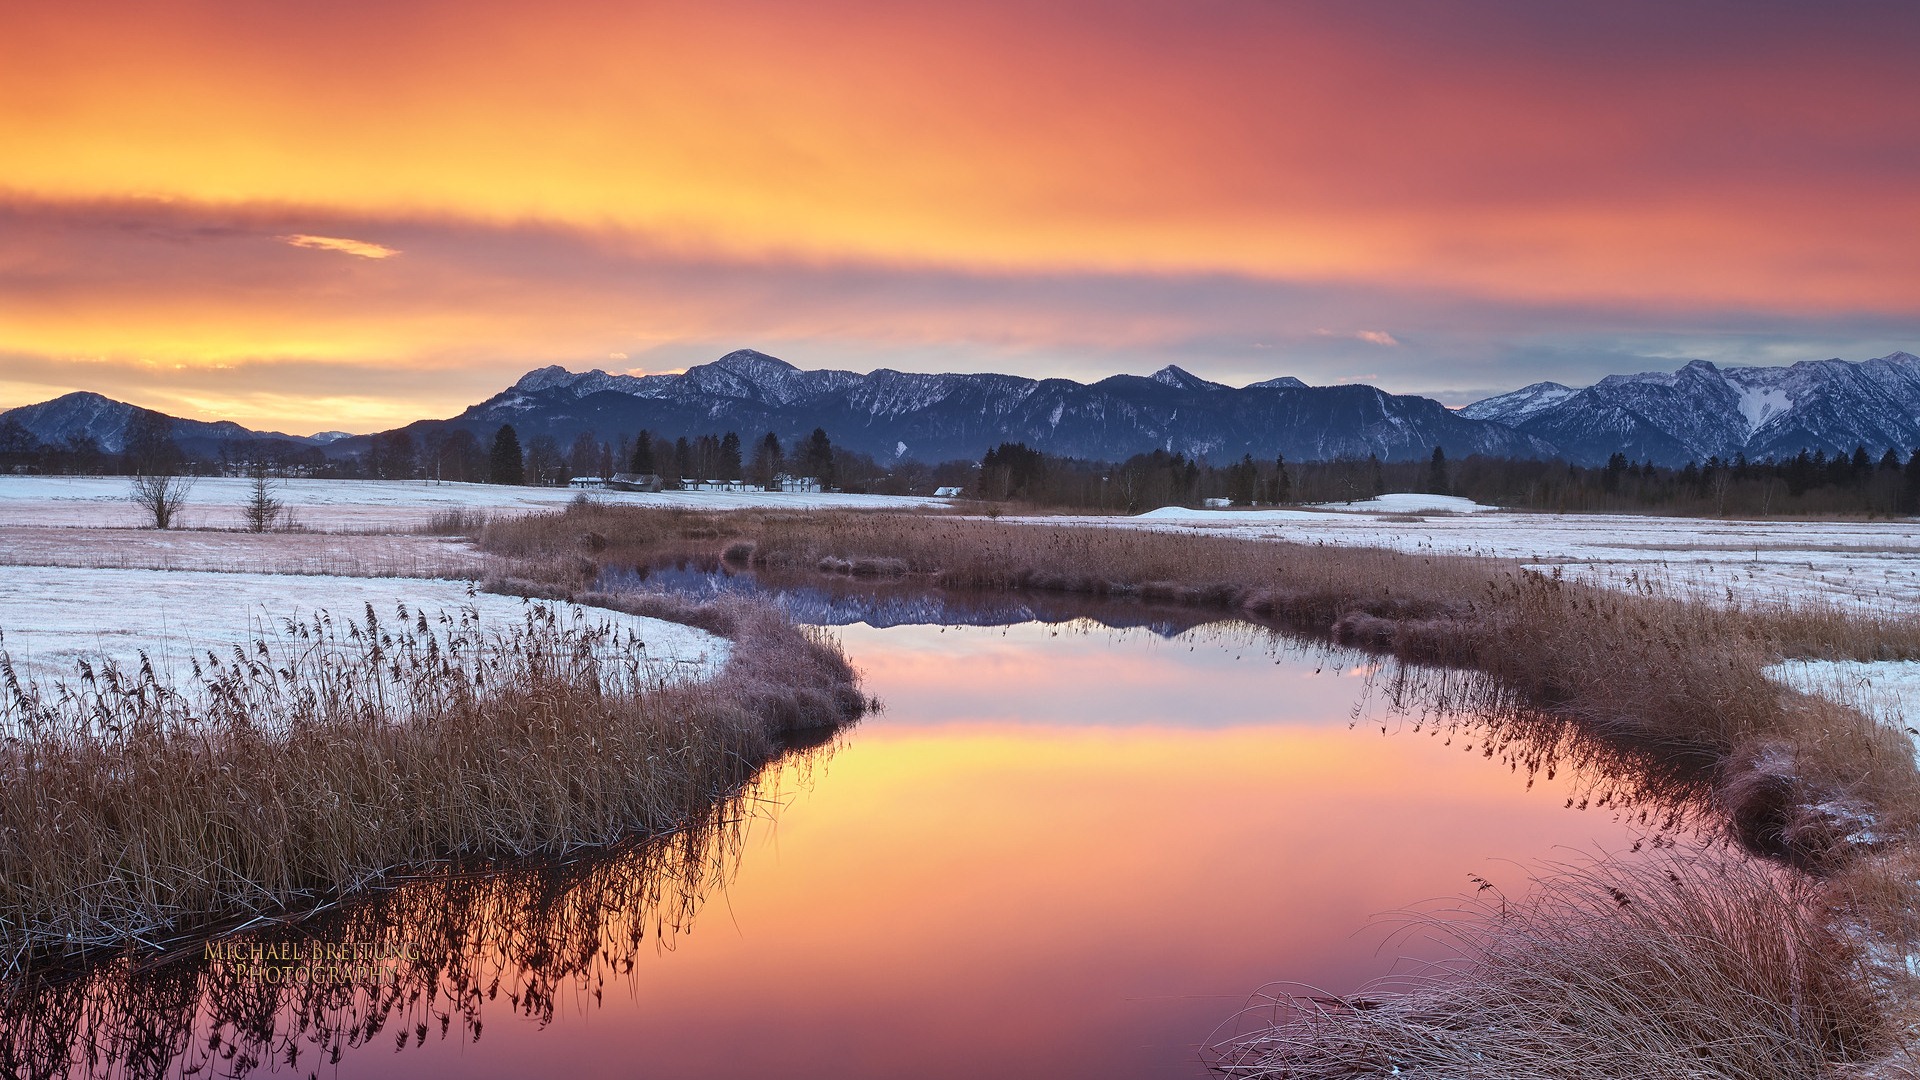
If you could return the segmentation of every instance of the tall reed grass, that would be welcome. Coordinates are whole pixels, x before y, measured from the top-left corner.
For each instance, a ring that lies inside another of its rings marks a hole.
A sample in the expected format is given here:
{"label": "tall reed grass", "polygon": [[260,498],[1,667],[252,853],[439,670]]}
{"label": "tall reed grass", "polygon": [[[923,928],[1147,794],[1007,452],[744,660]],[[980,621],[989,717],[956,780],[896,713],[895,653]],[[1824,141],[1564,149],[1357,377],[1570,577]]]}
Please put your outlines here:
{"label": "tall reed grass", "polygon": [[[440,1039],[477,1041],[489,1025],[525,1021],[545,1025],[566,1008],[588,1008],[636,977],[636,967],[691,927],[707,895],[732,879],[750,825],[771,816],[791,779],[801,781],[829,749],[798,753],[792,767],[763,771],[670,834],[625,841],[614,848],[572,861],[486,867],[485,873],[443,864],[370,897],[291,922],[272,921],[219,940],[214,948],[187,948],[158,959],[121,955],[78,971],[40,970],[0,991],[0,1075],[32,1080],[178,1075],[239,1075],[262,1066],[286,1066],[300,1075],[321,1071],[355,1047],[390,1045],[394,1051]],[[279,959],[250,960],[254,947]]]}
{"label": "tall reed grass", "polygon": [[[528,572],[586,582],[601,562],[645,562],[682,554],[730,554],[739,564],[790,572],[846,572],[863,565],[949,589],[1040,590],[1246,613],[1340,643],[1417,662],[1470,668],[1493,675],[1518,701],[1693,761],[1715,777],[1729,813],[1757,845],[1815,868],[1832,863],[1863,837],[1920,829],[1920,779],[1905,737],[1842,705],[1782,688],[1762,671],[1779,657],[1920,658],[1920,619],[1851,613],[1835,605],[1730,606],[1663,592],[1650,582],[1625,591],[1559,579],[1498,560],[1127,530],[860,512],[703,514],[587,504],[560,513],[491,521],[479,535],[483,547]],[[583,557],[581,536],[604,537],[604,549]]]}
{"label": "tall reed grass", "polygon": [[703,611],[702,620],[733,638],[731,657],[717,678],[690,682],[646,660],[638,643],[556,601],[530,601],[521,624],[484,629],[469,615],[400,611],[389,621],[370,608],[357,620],[321,615],[229,653],[207,653],[184,685],[165,683],[146,662],[135,672],[85,666],[75,683],[45,687],[22,681],[0,652],[0,866],[0,977],[94,950],[157,944],[208,927],[312,906],[427,866],[470,859],[557,858],[686,824],[767,761],[787,734],[845,723],[864,707],[853,672],[833,643],[792,626],[767,607],[733,599]]}
{"label": "tall reed grass", "polygon": [[1920,1035],[1912,956],[1920,956],[1920,778],[1909,738],[1852,708],[1776,685],[1762,670],[1781,658],[1888,659],[1920,657],[1920,620],[1814,601],[1748,605],[1666,591],[1651,581],[1616,590],[1530,571],[1508,561],[1266,541],[892,514],[701,514],[582,506],[560,514],[489,523],[477,538],[489,552],[557,579],[592,575],[574,564],[583,532],[608,538],[589,564],[720,554],[739,565],[790,573],[844,573],[863,565],[946,589],[1039,590],[1241,613],[1409,663],[1474,670],[1490,678],[1488,704],[1546,725],[1575,723],[1705,789],[1743,843],[1813,875],[1738,859],[1607,866],[1548,878],[1534,899],[1481,910],[1462,941],[1461,961],[1410,991],[1359,1004],[1289,999],[1266,1028],[1223,1049],[1216,1068],[1240,1076],[1638,1077],[1820,1077],[1875,1053],[1884,1075],[1919,1075],[1896,1061]]}
{"label": "tall reed grass", "polygon": [[1515,900],[1487,890],[1455,917],[1423,919],[1421,930],[1455,938],[1460,958],[1390,987],[1334,998],[1305,991],[1281,995],[1240,1021],[1253,1029],[1214,1048],[1212,1065],[1225,1076],[1312,1080],[1380,1076],[1562,1080],[1708,1080],[1827,1080],[1836,1063],[1864,1062],[1883,1050],[1887,1041],[1859,945],[1828,922],[1821,892],[1810,880],[1754,860],[1714,853],[1669,854],[1646,861],[1561,868],[1529,895]]}

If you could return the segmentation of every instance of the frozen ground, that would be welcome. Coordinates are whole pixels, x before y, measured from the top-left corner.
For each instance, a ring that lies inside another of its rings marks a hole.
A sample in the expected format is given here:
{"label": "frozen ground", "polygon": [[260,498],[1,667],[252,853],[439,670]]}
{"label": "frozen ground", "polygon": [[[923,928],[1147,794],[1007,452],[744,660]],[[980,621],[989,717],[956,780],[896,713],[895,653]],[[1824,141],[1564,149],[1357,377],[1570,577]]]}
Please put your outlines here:
{"label": "frozen ground", "polygon": [[1574,515],[1495,510],[1443,513],[1408,508],[1435,496],[1390,496],[1374,503],[1348,504],[1352,509],[1222,510],[1161,509],[1130,518],[1075,517],[1022,520],[1283,540],[1299,543],[1378,547],[1410,552],[1498,557],[1623,588],[1647,579],[1721,600],[1833,600],[1870,610],[1920,614],[1920,520],[1822,522],[1795,520],[1735,521],[1618,515]]}
{"label": "frozen ground", "polygon": [[1791,661],[1770,666],[1765,672],[1770,678],[1795,689],[1829,698],[1853,706],[1887,724],[1903,730],[1916,741],[1916,754],[1920,756],[1920,661],[1853,662],[1811,661]]}
{"label": "frozen ground", "polygon": [[160,532],[148,529],[41,526],[0,526],[0,564],[135,569],[238,571],[289,574],[329,574],[362,577],[483,578],[484,556],[463,540],[411,534],[295,532],[254,533],[198,530]]}
{"label": "frozen ground", "polygon": [[[292,480],[277,482],[276,494],[302,527],[332,531],[401,531],[427,522],[436,513],[458,508],[513,513],[562,507],[580,492],[569,489],[414,481]],[[123,477],[0,476],[0,526],[140,527],[140,512],[127,500],[129,482]],[[705,492],[633,493],[595,490],[591,497],[625,505],[677,506],[701,509],[777,508],[896,509],[949,505],[945,499],[873,495]],[[241,527],[241,510],[251,495],[250,479],[209,477],[194,481],[181,522],[188,529]]]}
{"label": "frozen ground", "polygon": [[1396,514],[1429,512],[1434,513],[1474,513],[1492,511],[1499,508],[1480,504],[1464,497],[1419,493],[1390,493],[1363,500],[1343,503],[1315,504],[1318,509],[1374,512]]}
{"label": "frozen ground", "polygon": [[[163,682],[184,675],[188,656],[279,636],[283,620],[310,617],[324,608],[338,620],[361,620],[369,603],[383,619],[395,620],[399,603],[430,618],[468,608],[477,613],[481,628],[505,629],[523,620],[524,602],[518,598],[481,593],[469,597],[467,583],[448,580],[10,566],[0,573],[0,624],[5,649],[22,678],[74,680],[79,659],[110,658],[128,672],[139,670],[139,650],[146,650]],[[583,618],[635,634],[644,643],[646,659],[683,678],[706,678],[717,672],[729,654],[729,641],[678,623],[589,608]]]}

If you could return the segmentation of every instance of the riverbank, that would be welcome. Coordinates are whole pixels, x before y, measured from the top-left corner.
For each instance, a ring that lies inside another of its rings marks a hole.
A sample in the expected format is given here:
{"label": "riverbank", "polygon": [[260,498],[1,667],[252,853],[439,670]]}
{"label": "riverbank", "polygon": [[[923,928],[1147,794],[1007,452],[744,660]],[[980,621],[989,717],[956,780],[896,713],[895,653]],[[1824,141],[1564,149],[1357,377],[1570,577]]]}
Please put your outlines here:
{"label": "riverbank", "polygon": [[[1913,620],[1824,604],[1710,605],[1655,592],[1599,588],[1525,570],[1514,562],[1120,530],[893,515],[673,515],[583,505],[558,515],[493,523],[481,536],[483,546],[503,557],[557,567],[578,556],[582,535],[604,538],[596,560],[618,565],[694,549],[723,554],[743,567],[914,578],[949,588],[1062,591],[1124,599],[1140,597],[1255,615],[1339,642],[1416,662],[1472,668],[1493,676],[1494,706],[1543,710],[1688,763],[1709,780],[1718,808],[1741,841],[1811,875],[1815,926],[1837,947],[1838,981],[1811,967],[1790,968],[1754,992],[1787,996],[1782,1007],[1803,1011],[1820,999],[1853,1017],[1868,1000],[1868,1014],[1841,1039],[1789,1057],[1822,1068],[1829,1057],[1861,1061],[1903,1045],[1913,993],[1904,958],[1915,954],[1913,876],[1902,877],[1920,809],[1920,783],[1908,739],[1852,709],[1780,686],[1766,678],[1765,667],[1783,658],[1892,659],[1920,656],[1920,635]],[[1691,977],[1643,987],[1650,1000],[1713,1011],[1732,1029],[1765,1039],[1763,1009],[1730,1009],[1716,976],[1728,957],[1760,960],[1783,941],[1778,919],[1720,919],[1699,906],[1687,909],[1715,934],[1674,933],[1669,961]],[[1682,1031],[1648,1031],[1639,1046],[1651,1077],[1658,1061],[1712,1060],[1713,1046],[1688,1043]],[[1577,1025],[1531,1031],[1544,1061],[1589,1044]],[[1622,976],[1599,966],[1575,964],[1552,992]],[[1619,921],[1569,920],[1603,954]],[[1467,1018],[1420,1008],[1402,1013],[1436,1031],[1454,1031]],[[1505,994],[1546,993],[1545,985],[1512,981]],[[1690,894],[1702,898],[1737,895],[1707,886]],[[1286,1076],[1287,1062],[1274,1062],[1269,1074]]]}
{"label": "riverbank", "polygon": [[61,686],[24,679],[9,665],[0,692],[0,723],[23,733],[0,756],[0,966],[0,976],[99,950],[155,946],[252,917],[297,912],[442,863],[491,859],[555,858],[685,826],[748,778],[791,735],[843,725],[865,709],[855,675],[836,647],[761,606],[732,600],[679,614],[731,642],[724,668],[706,681],[666,677],[611,623],[580,618],[562,602],[528,604],[522,622],[492,630],[460,620],[316,613],[239,648],[188,659],[194,674],[167,681],[150,668],[80,675]]}

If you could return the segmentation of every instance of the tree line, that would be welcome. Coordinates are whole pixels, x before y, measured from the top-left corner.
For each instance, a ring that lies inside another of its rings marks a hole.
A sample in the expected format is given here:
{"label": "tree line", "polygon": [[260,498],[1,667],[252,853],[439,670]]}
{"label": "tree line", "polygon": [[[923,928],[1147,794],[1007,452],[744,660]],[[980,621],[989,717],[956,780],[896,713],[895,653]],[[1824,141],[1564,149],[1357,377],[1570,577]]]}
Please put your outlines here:
{"label": "tree line", "polygon": [[172,417],[139,409],[129,419],[121,450],[108,452],[91,436],[79,435],[56,444],[42,442],[14,418],[0,419],[0,471],[76,475],[249,475],[264,470],[275,474],[326,478],[421,479],[461,482],[562,486],[575,476],[606,478],[621,473],[659,476],[668,489],[699,481],[741,482],[771,488],[782,477],[817,479],[825,490],[927,495],[938,485],[962,486],[971,477],[968,463],[933,466],[908,461],[883,467],[868,455],[835,444],[823,427],[788,446],[772,431],[748,442],[736,431],[674,436],[649,429],[605,439],[585,431],[565,445],[545,433],[523,440],[512,425],[503,425],[486,438],[464,429],[435,429],[419,437],[402,428],[373,435],[362,454],[329,456],[320,448],[267,439],[224,440],[209,454],[189,455],[175,438]]}
{"label": "tree line", "polygon": [[1873,456],[1862,446],[1843,456],[1804,451],[1788,458],[1712,458],[1675,468],[1616,454],[1603,466],[1481,456],[1449,461],[1441,446],[1425,461],[1384,462],[1376,456],[1309,462],[1248,456],[1224,464],[1158,449],[1112,463],[1049,454],[1016,442],[999,443],[976,461],[877,463],[871,456],[834,444],[823,428],[788,447],[771,431],[748,443],[736,432],[670,436],[647,429],[606,440],[586,431],[564,446],[547,434],[523,441],[509,424],[484,441],[467,429],[437,430],[417,439],[403,428],[375,435],[363,455],[329,458],[320,448],[270,440],[224,440],[209,459],[194,459],[182,451],[164,414],[136,409],[119,451],[109,452],[85,434],[54,444],[43,443],[12,418],[0,418],[0,472],[149,475],[194,474],[251,475],[264,469],[278,475],[563,485],[573,476],[656,475],[670,488],[708,479],[770,487],[782,476],[818,478],[824,490],[922,495],[950,485],[975,498],[1131,514],[1167,505],[1203,506],[1210,500],[1245,506],[1357,501],[1390,491],[1419,491],[1458,495],[1486,504],[1566,512],[1645,511],[1685,515],[1750,516],[1839,513],[1912,515],[1920,512],[1920,451]]}
{"label": "tree line", "polygon": [[1694,516],[1756,516],[1806,514],[1912,515],[1920,512],[1920,448],[1904,457],[1891,449],[1876,459],[1861,446],[1848,456],[1804,451],[1792,458],[1712,458],[1677,468],[1633,461],[1617,452],[1605,466],[1581,466],[1559,461],[1473,456],[1453,461],[1437,446],[1427,460],[1386,462],[1374,457],[1288,463],[1282,455],[1220,464],[1158,449],[1115,463],[1051,455],[1017,443],[1001,443],[983,456],[967,494],[978,498],[1119,513],[1136,513],[1167,505],[1199,507],[1214,499],[1241,506],[1350,502],[1390,492],[1423,492],[1460,496],[1491,505],[1564,512],[1645,511]]}

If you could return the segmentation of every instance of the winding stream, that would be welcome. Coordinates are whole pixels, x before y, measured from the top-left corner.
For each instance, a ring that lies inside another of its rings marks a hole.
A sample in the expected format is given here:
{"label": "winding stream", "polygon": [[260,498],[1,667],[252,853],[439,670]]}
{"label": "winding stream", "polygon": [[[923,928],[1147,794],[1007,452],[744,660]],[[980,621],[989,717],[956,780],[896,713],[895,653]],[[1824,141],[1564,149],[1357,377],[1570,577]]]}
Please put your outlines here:
{"label": "winding stream", "polygon": [[[1666,840],[1654,813],[1622,808],[1590,766],[1519,767],[1515,747],[1471,723],[1444,725],[1388,708],[1372,662],[1297,644],[1244,622],[1205,625],[1147,610],[1050,624],[1016,603],[970,621],[1005,625],[934,625],[904,608],[836,630],[883,709],[826,747],[789,755],[704,830],[552,873],[426,882],[349,912],[254,940],[383,942],[396,963],[392,990],[272,986],[204,956],[136,973],[114,968],[10,1003],[0,1073],[36,1057],[49,1075],[227,1075],[256,1060],[255,1074],[363,1077],[509,1076],[818,1077],[1204,1077],[1201,1054],[1263,985],[1287,979],[1338,995],[1444,955],[1445,947],[1389,916],[1470,892],[1475,874],[1506,890],[1524,890],[1529,866]],[[54,1058],[92,1041],[105,1055],[62,1069]],[[968,622],[947,604],[930,617]]]}

